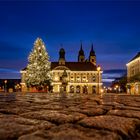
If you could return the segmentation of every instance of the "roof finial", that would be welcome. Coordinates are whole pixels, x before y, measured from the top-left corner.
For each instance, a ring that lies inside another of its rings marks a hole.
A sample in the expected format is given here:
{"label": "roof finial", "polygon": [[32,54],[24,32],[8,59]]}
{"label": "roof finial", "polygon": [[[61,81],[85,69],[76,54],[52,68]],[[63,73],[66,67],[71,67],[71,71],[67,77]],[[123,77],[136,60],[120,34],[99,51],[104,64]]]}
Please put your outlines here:
{"label": "roof finial", "polygon": [[91,51],[93,51],[93,42],[91,46]]}
{"label": "roof finial", "polygon": [[83,50],[82,45],[82,40],[80,40],[81,44],[80,50]]}

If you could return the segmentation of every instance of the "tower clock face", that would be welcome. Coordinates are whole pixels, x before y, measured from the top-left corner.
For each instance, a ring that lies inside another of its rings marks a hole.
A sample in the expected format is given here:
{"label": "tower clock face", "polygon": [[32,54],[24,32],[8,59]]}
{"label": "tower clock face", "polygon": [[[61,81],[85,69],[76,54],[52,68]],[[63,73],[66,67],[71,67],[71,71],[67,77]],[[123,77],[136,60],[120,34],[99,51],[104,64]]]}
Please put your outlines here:
{"label": "tower clock face", "polygon": [[95,74],[92,78],[93,81],[97,81],[96,80]]}

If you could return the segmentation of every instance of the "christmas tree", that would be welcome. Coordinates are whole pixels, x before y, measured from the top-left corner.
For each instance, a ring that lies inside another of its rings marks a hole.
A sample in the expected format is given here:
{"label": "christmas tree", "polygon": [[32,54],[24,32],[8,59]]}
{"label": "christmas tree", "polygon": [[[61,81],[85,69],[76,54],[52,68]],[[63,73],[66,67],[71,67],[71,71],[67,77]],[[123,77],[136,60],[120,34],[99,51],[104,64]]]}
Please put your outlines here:
{"label": "christmas tree", "polygon": [[30,54],[28,58],[28,63],[26,72],[26,76],[25,80],[28,87],[36,87],[38,89],[43,88],[49,83],[51,79],[50,66],[51,64],[49,60],[49,56],[46,50],[46,48],[44,42],[43,43],[42,39],[39,38],[38,37],[34,43],[34,47]]}

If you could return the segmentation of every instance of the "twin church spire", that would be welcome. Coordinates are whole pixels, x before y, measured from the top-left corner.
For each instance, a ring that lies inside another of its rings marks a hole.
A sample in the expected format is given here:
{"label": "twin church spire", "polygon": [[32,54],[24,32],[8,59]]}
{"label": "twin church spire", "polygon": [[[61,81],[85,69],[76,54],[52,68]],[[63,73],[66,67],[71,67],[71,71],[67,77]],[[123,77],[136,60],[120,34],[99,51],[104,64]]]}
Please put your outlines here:
{"label": "twin church spire", "polygon": [[78,62],[86,62],[84,61],[90,62],[95,65],[96,65],[96,58],[95,51],[93,49],[93,43],[91,46],[90,54],[89,55],[89,59],[85,60],[85,57],[84,52],[82,46],[82,42],[81,45],[78,56]]}
{"label": "twin church spire", "polygon": [[[78,55],[78,62],[90,62],[96,66],[96,56],[95,52],[93,48],[93,44],[91,45],[91,49],[89,54],[89,58],[87,59],[85,59],[85,56],[82,44],[82,42],[80,48]],[[66,60],[65,59],[65,51],[62,47],[59,52],[59,65],[65,65]]]}

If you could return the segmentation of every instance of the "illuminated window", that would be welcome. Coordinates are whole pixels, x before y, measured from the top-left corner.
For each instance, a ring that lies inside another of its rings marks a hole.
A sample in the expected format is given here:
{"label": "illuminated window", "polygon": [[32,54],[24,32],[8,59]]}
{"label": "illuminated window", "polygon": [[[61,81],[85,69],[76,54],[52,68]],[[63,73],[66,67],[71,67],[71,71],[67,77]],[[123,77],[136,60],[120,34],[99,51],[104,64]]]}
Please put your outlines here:
{"label": "illuminated window", "polygon": [[94,74],[92,78],[93,82],[97,81],[96,80],[96,76]]}

